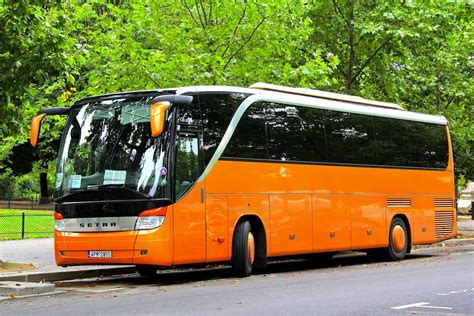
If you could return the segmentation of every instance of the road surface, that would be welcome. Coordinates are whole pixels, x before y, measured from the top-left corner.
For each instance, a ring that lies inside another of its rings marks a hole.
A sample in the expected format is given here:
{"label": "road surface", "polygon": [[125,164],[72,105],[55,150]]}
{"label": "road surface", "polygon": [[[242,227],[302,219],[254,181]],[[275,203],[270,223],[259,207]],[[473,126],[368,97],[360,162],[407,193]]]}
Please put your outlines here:
{"label": "road surface", "polygon": [[314,263],[303,260],[284,261],[270,264],[267,273],[241,279],[233,277],[228,267],[199,270],[166,271],[149,280],[134,274],[120,277],[57,283],[57,291],[64,292],[46,296],[12,299],[0,301],[0,314],[9,315],[86,315],[97,314],[116,315],[199,314],[203,315],[254,314],[276,315],[285,314],[401,314],[406,315],[415,313],[432,314],[474,314],[474,246],[453,248],[429,248],[416,250],[403,261],[399,262],[378,261],[364,255],[342,255],[324,263]]}

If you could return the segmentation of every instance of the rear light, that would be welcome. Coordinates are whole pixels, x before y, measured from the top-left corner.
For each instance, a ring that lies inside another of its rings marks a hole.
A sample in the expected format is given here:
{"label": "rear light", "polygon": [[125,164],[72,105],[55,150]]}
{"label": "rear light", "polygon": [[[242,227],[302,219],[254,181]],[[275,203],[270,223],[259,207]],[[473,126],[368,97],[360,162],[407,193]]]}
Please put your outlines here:
{"label": "rear light", "polygon": [[55,211],[53,214],[54,218],[54,226],[56,231],[60,231],[60,232],[65,230],[65,226],[64,217],[63,215]]}
{"label": "rear light", "polygon": [[160,227],[163,223],[165,219],[166,215],[167,208],[165,207],[155,209],[147,210],[140,213],[135,226],[135,230],[145,230],[154,229]]}

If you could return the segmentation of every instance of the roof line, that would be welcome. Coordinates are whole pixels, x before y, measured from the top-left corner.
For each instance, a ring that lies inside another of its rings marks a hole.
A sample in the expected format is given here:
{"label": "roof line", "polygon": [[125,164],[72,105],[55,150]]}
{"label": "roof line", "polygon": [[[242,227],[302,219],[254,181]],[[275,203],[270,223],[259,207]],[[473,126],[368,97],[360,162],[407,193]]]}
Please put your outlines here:
{"label": "roof line", "polygon": [[366,99],[362,97],[335,93],[305,88],[296,88],[259,82],[250,85],[250,89],[278,92],[290,94],[306,96],[315,97],[332,100],[343,101],[360,104],[373,106],[378,107],[395,109],[400,110],[405,110],[400,105],[393,103],[384,102]]}

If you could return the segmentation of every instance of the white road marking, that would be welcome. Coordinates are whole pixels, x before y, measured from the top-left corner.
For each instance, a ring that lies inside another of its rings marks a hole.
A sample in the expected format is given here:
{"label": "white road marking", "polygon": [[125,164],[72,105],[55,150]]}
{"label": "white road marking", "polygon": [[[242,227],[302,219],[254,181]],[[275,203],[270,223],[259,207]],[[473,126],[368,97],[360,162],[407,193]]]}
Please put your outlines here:
{"label": "white road marking", "polygon": [[421,306],[419,307],[425,308],[440,309],[452,310],[452,308],[450,307],[433,306]]}
{"label": "white road marking", "polygon": [[472,289],[467,289],[451,291],[447,293],[437,293],[437,295],[442,296],[447,296],[455,294],[460,294],[468,292],[474,290],[474,288]]}
{"label": "white road marking", "polygon": [[452,308],[451,307],[433,306],[426,306],[430,304],[429,302],[418,302],[420,303],[416,303],[404,305],[393,307],[391,307],[391,309],[395,309],[397,310],[410,308],[417,307],[424,308],[441,309],[452,310]]}
{"label": "white road marking", "polygon": [[414,307],[418,307],[423,306],[431,303],[427,302],[418,302],[420,303],[415,303],[411,304],[398,306],[394,307],[391,307],[391,309],[396,309],[396,310],[409,308]]}

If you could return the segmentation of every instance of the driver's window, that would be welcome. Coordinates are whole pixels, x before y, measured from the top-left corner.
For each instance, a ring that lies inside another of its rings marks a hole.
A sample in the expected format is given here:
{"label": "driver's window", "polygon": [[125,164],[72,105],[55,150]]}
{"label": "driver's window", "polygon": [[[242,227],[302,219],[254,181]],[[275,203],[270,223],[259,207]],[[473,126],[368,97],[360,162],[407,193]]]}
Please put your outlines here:
{"label": "driver's window", "polygon": [[199,175],[199,148],[198,133],[190,131],[180,131],[177,143],[176,177],[175,182],[175,186],[176,198],[179,199],[195,182]]}

